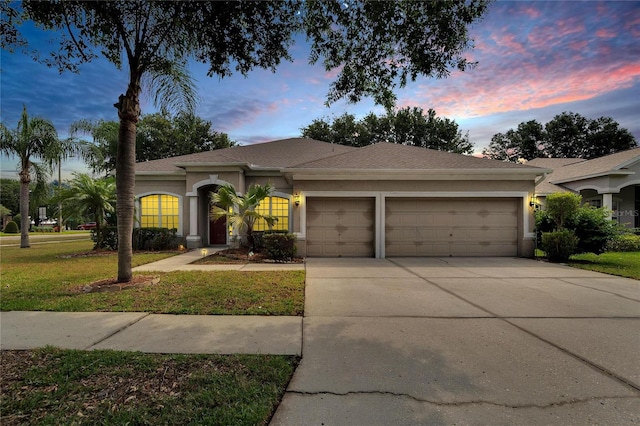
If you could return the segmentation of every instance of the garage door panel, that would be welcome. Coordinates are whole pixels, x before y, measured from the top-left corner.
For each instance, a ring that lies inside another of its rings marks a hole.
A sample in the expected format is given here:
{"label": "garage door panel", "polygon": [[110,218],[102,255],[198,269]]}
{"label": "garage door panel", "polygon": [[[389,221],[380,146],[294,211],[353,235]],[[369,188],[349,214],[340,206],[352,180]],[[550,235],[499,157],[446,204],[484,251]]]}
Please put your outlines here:
{"label": "garage door panel", "polygon": [[374,255],[374,216],[375,198],[317,198],[309,197],[307,201],[307,255],[318,257],[370,257]]}
{"label": "garage door panel", "polygon": [[437,199],[415,199],[387,198],[386,203],[385,238],[385,251],[387,256],[509,256],[517,255],[518,215],[518,203],[516,199],[467,199],[463,200]]}

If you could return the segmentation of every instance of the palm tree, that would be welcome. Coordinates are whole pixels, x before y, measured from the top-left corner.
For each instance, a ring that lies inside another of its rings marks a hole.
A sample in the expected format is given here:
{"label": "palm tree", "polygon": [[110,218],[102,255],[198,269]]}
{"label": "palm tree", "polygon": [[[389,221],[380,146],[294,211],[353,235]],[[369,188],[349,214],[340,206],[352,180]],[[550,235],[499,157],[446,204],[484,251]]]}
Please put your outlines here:
{"label": "palm tree", "polygon": [[255,242],[253,236],[253,229],[257,220],[264,219],[270,228],[276,222],[277,218],[256,212],[256,209],[260,203],[262,201],[273,193],[274,187],[268,183],[264,186],[254,184],[250,186],[244,195],[238,195],[233,185],[227,184],[219,187],[216,192],[212,194],[211,199],[212,203],[211,216],[216,220],[226,217],[235,229],[246,234],[247,243],[251,250],[255,250]]}
{"label": "palm tree", "polygon": [[114,178],[94,179],[87,174],[82,174],[74,173],[73,178],[69,183],[69,187],[63,189],[52,199],[53,203],[62,202],[66,217],[82,218],[88,215],[96,222],[96,243],[95,248],[101,247],[102,237],[101,229],[106,223],[107,212],[112,214],[116,212],[116,187]]}
{"label": "palm tree", "polygon": [[118,139],[118,133],[119,123],[115,121],[110,121],[100,120],[94,121],[83,119],[71,123],[69,132],[73,138],[79,133],[88,134],[92,137],[94,143],[87,144],[90,150],[89,159],[89,166],[95,174],[103,173],[108,177],[115,169],[115,161]]}
{"label": "palm tree", "polygon": [[[39,117],[29,118],[25,106],[15,131],[10,131],[4,124],[0,124],[0,152],[8,156],[17,156],[19,160],[18,170],[20,182],[21,248],[30,248],[28,229],[29,231],[29,186],[32,181],[32,176],[35,177],[37,187],[42,188],[46,183],[47,176],[51,173],[53,164],[66,157],[72,153],[74,147],[70,140],[59,140],[56,129],[51,121]],[[37,158],[41,162],[35,162]]]}

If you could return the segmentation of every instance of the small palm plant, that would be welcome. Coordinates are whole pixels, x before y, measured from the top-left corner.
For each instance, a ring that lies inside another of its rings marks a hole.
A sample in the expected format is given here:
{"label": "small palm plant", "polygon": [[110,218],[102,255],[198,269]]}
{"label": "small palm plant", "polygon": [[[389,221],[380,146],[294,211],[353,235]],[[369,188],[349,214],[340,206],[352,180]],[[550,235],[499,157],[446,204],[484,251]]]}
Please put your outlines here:
{"label": "small palm plant", "polygon": [[102,244],[102,229],[106,224],[106,220],[107,214],[115,214],[116,210],[116,191],[115,178],[111,178],[94,179],[87,174],[82,174],[74,173],[73,178],[69,183],[69,187],[63,189],[53,198],[53,202],[62,202],[66,217],[81,218],[87,216],[91,217],[96,223],[96,244],[95,248],[100,248]]}
{"label": "small palm plant", "polygon": [[253,251],[255,251],[255,240],[253,234],[255,223],[261,219],[264,219],[270,228],[277,220],[277,218],[257,212],[256,209],[263,200],[272,195],[274,188],[270,183],[263,186],[256,184],[251,185],[244,195],[238,195],[233,185],[227,184],[219,187],[216,192],[211,195],[212,206],[210,214],[213,219],[216,220],[226,217],[232,226],[242,234],[246,234],[247,246]]}

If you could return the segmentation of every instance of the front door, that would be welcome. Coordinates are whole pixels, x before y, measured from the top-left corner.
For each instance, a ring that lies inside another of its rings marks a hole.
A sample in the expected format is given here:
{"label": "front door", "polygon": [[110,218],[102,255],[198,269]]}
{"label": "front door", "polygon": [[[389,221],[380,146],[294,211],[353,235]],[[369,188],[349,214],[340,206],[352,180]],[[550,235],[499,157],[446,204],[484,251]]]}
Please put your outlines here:
{"label": "front door", "polygon": [[227,227],[226,218],[223,217],[217,220],[210,219],[209,233],[209,245],[227,245]]}

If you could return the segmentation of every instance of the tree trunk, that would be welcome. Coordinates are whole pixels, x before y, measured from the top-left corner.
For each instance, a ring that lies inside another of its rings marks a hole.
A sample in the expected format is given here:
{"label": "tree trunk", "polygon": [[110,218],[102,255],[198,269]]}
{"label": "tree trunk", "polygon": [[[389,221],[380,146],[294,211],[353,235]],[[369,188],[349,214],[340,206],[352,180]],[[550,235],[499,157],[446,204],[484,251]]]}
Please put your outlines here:
{"label": "tree trunk", "polygon": [[20,248],[30,248],[29,233],[30,224],[29,215],[29,188],[30,180],[29,171],[22,170],[20,173],[20,204],[21,228],[20,226],[21,233]]}
{"label": "tree trunk", "polygon": [[139,85],[130,84],[126,95],[120,95],[118,103],[114,105],[118,110],[120,121],[116,163],[117,222],[118,238],[118,282],[126,282],[132,279],[132,236],[134,221],[135,167],[135,156],[136,128],[140,113],[139,98]]}

